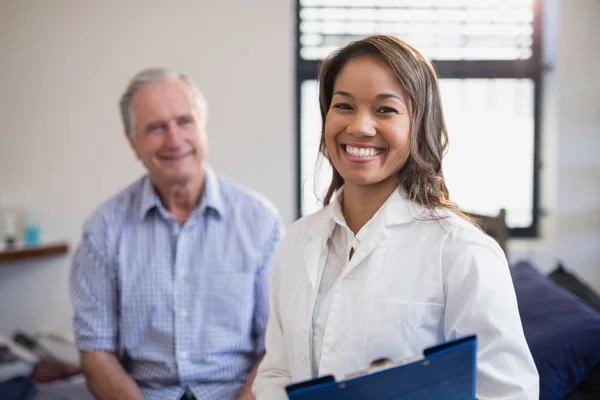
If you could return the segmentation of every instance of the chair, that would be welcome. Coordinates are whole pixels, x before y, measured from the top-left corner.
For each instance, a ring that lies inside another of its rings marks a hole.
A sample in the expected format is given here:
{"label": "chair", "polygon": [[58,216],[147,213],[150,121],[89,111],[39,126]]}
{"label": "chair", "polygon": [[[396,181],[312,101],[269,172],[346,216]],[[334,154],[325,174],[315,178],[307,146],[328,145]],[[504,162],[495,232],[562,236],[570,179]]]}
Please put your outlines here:
{"label": "chair", "polygon": [[509,237],[509,230],[506,224],[506,210],[502,208],[497,216],[490,216],[464,212],[468,216],[479,222],[483,230],[490,236],[496,240],[506,255],[507,253],[507,244]]}

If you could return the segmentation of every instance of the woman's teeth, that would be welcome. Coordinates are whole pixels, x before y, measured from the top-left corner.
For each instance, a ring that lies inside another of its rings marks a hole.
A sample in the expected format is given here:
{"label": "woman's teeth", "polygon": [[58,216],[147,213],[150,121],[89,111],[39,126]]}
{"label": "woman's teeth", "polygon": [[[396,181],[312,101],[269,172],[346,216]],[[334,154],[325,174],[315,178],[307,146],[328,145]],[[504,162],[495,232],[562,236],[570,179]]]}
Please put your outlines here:
{"label": "woman's teeth", "polygon": [[356,157],[373,157],[383,152],[381,149],[369,148],[353,147],[355,146],[346,145],[345,147],[345,151],[350,155]]}

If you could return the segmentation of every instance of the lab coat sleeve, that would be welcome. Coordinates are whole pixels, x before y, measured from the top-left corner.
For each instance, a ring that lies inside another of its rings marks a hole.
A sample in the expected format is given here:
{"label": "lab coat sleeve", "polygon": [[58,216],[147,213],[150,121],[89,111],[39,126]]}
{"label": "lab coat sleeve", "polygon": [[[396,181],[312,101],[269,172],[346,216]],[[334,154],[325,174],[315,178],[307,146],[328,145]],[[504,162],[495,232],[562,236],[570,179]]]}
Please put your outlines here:
{"label": "lab coat sleeve", "polygon": [[275,258],[270,287],[270,311],[266,330],[265,343],[266,353],[259,367],[258,372],[253,385],[253,393],[257,400],[281,400],[288,399],[285,388],[291,381],[291,375],[287,355],[281,322],[279,293],[283,293],[281,277],[281,265],[280,261],[281,255],[281,250]]}
{"label": "lab coat sleeve", "polygon": [[507,261],[500,248],[490,238],[489,242],[458,245],[456,241],[446,244],[442,257],[445,278],[444,287],[446,298],[446,306],[444,318],[444,333],[447,340],[476,333],[478,342],[477,359],[477,398],[481,400],[493,399],[514,400],[539,400],[539,380],[538,373],[525,338],[518,309],[516,297]]}

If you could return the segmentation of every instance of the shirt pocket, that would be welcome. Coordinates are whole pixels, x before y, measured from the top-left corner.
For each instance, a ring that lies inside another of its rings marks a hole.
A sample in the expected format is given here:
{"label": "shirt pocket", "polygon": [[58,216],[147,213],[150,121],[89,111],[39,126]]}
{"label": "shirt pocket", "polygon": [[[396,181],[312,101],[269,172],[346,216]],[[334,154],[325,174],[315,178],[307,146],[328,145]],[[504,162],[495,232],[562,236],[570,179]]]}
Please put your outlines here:
{"label": "shirt pocket", "polygon": [[204,322],[200,328],[205,335],[200,335],[200,345],[205,348],[207,353],[214,353],[244,350],[249,346],[252,333],[252,324],[254,304],[254,274],[250,272],[216,272],[210,279],[210,286],[204,286],[210,289],[198,298],[201,303],[197,305],[204,313]]}
{"label": "shirt pocket", "polygon": [[375,300],[372,308],[367,337],[366,362],[368,364],[377,359],[382,358],[399,359],[422,353],[425,348],[435,344],[443,339],[443,305],[427,303],[412,303],[389,300]]}

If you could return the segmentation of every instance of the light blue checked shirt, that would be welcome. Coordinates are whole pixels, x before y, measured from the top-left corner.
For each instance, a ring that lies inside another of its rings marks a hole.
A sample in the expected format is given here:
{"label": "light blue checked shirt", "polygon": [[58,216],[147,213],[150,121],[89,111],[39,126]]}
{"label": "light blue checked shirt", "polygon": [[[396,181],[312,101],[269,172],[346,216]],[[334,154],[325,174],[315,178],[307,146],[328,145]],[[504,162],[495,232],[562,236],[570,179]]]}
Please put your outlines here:
{"label": "light blue checked shirt", "polygon": [[268,317],[268,280],[272,261],[282,235],[282,224],[277,212],[265,201],[218,176],[206,165],[207,176],[204,195],[200,204],[182,227],[161,204],[148,176],[143,178],[101,206],[84,224],[82,241],[74,257],[70,286],[74,309],[74,326],[77,345],[80,350],[100,350],[117,353],[125,368],[140,387],[144,399],[176,400],[188,386],[199,399],[234,399],[243,386],[250,370],[264,351],[264,334]]}

